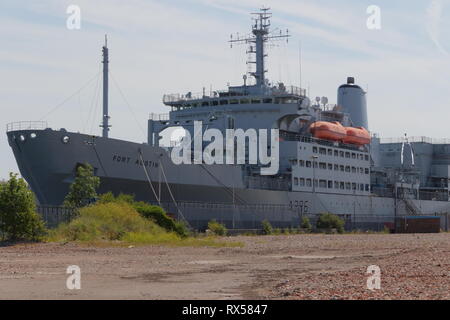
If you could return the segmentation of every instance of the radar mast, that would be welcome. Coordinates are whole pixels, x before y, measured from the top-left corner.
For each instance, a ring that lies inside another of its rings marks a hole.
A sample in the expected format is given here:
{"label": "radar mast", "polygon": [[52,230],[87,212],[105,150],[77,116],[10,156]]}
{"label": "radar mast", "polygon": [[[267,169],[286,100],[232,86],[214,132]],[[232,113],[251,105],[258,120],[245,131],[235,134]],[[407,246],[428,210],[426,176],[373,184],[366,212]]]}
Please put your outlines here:
{"label": "radar mast", "polygon": [[234,39],[232,34],[230,42],[232,47],[234,43],[244,43],[249,45],[249,48],[247,52],[253,56],[246,64],[256,64],[256,69],[247,73],[255,78],[256,82],[256,87],[261,88],[261,89],[267,85],[266,83],[265,74],[267,71],[265,67],[265,60],[268,55],[266,53],[266,43],[271,40],[287,39],[290,37],[288,29],[284,33],[281,29],[278,35],[270,31],[272,13],[270,12],[270,8],[263,8],[258,12],[253,14],[252,34],[242,37],[238,34]]}

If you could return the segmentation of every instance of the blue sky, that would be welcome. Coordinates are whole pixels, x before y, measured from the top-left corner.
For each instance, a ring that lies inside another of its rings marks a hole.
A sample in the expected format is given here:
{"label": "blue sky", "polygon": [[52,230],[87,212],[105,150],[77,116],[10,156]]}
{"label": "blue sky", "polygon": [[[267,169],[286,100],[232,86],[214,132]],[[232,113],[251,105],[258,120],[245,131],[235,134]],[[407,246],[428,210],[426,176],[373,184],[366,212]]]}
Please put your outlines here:
{"label": "blue sky", "polygon": [[[387,1],[383,0],[359,1],[353,0],[267,0],[263,2],[251,0],[69,0],[2,0],[0,4],[0,125],[3,129],[9,122],[40,119],[59,103],[71,95],[99,71],[104,33],[108,33],[111,53],[111,72],[132,108],[132,113],[112,81],[111,88],[112,137],[141,142],[145,141],[146,121],[149,113],[165,113],[169,111],[161,102],[162,94],[169,93],[201,92],[203,87],[225,90],[227,83],[240,84],[246,69],[245,46],[236,46],[232,50],[227,42],[231,33],[247,33],[250,27],[250,14],[263,5],[273,8],[273,27],[288,28],[292,36],[289,43],[281,43],[269,51],[269,79],[299,86],[298,47],[301,40],[303,51],[303,87],[310,87],[311,96],[326,96],[335,103],[337,87],[349,76],[355,76],[359,84],[368,90],[370,129],[384,137],[396,137],[407,133],[412,136],[450,137],[448,122],[450,114],[450,0]],[[100,134],[100,106],[94,96],[96,80],[45,119],[52,128]],[[7,177],[9,171],[19,172],[4,133],[0,138],[0,179]],[[82,30],[66,29],[66,9],[73,3],[81,8]],[[366,26],[367,15],[366,10],[369,5],[377,5],[381,8],[382,30],[368,30]]]}

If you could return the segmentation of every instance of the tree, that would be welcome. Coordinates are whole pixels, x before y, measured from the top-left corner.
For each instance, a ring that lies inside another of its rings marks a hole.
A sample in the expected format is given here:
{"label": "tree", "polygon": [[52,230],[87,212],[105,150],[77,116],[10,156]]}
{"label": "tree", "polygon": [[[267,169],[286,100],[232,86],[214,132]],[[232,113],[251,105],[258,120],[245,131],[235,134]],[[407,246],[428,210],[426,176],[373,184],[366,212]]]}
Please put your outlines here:
{"label": "tree", "polygon": [[97,198],[97,193],[96,191],[100,184],[100,179],[94,175],[92,166],[88,164],[83,165],[78,167],[76,176],[75,181],[71,184],[69,192],[66,197],[64,201],[64,206],[71,208],[76,209],[80,208],[90,203],[91,200]]}
{"label": "tree", "polygon": [[36,241],[41,239],[45,232],[44,224],[41,218],[36,212],[35,198],[33,193],[29,190],[26,183],[22,178],[18,178],[16,174],[10,173],[10,179],[5,183],[0,183],[0,230],[3,240],[29,240]]}

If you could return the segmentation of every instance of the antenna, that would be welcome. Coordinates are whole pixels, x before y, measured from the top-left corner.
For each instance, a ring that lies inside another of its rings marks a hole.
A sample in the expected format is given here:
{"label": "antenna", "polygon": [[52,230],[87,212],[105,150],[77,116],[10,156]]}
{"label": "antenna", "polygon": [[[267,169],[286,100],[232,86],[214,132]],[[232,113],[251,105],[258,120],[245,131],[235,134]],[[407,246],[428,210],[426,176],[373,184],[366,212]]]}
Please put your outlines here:
{"label": "antenna", "polygon": [[302,44],[300,39],[299,44],[299,87],[302,88]]}
{"label": "antenna", "polygon": [[244,43],[249,45],[248,54],[254,55],[254,60],[249,59],[248,64],[256,64],[256,71],[249,71],[249,74],[256,79],[256,86],[261,87],[261,88],[266,85],[265,73],[267,73],[265,66],[265,58],[268,56],[265,52],[265,45],[268,41],[273,40],[287,39],[290,37],[288,29],[284,34],[281,30],[279,34],[273,34],[270,30],[272,13],[270,12],[270,8],[262,7],[258,13],[253,13],[252,34],[242,37],[238,33],[236,37],[231,36],[230,43],[232,48],[234,43]]}
{"label": "antenna", "polygon": [[103,128],[102,136],[108,139],[110,127],[109,122],[110,116],[109,118],[108,103],[108,84],[109,62],[109,50],[107,46],[107,35],[105,35],[105,44],[102,49],[103,55],[103,62],[102,60],[103,66],[103,120],[102,125],[99,126]]}

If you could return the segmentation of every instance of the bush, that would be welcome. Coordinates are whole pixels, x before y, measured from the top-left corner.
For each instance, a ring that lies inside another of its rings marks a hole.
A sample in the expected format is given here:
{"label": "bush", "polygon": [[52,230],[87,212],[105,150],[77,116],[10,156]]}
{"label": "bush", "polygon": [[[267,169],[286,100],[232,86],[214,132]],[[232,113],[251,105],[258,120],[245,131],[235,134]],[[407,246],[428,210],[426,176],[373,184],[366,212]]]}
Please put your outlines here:
{"label": "bush", "polygon": [[344,227],[345,221],[340,218],[336,215],[330,214],[331,213],[327,213],[325,214],[321,214],[317,222],[316,227],[319,229],[336,229],[339,233],[343,233],[344,231]]}
{"label": "bush", "polygon": [[312,226],[308,217],[303,217],[301,223],[300,227],[303,229],[311,230],[312,228]]}
{"label": "bush", "polygon": [[78,217],[71,222],[67,224],[60,225],[57,229],[51,230],[48,239],[50,241],[81,241],[96,244],[97,242],[114,241],[118,246],[130,244],[128,243],[149,245],[192,246],[230,247],[243,246],[241,243],[218,242],[209,237],[199,238],[183,238],[174,232],[168,232],[163,228],[159,226],[151,219],[147,219],[142,216],[129,203],[123,202],[112,202],[108,203],[99,203],[80,209]]}
{"label": "bush", "polygon": [[116,198],[111,191],[107,193],[102,195],[101,194],[97,203],[103,204],[112,203],[117,203],[128,204],[132,206],[141,216],[154,222],[163,228],[167,231],[175,233],[182,237],[188,237],[190,233],[187,226],[183,222],[175,220],[168,216],[166,212],[161,207],[148,204],[144,202],[135,202],[133,195],[119,194]]}
{"label": "bush", "polygon": [[122,203],[107,203],[105,204],[96,204],[80,209],[78,217],[70,223],[62,225],[55,230],[53,234],[53,238],[69,241],[76,241],[123,240],[131,234],[145,234],[154,235],[166,233],[164,229],[158,226],[154,223],[142,217],[133,207],[128,204]]}
{"label": "bush", "polygon": [[37,241],[41,240],[46,231],[44,224],[40,216],[36,213],[35,200],[34,195],[28,188],[24,180],[17,178],[17,174],[11,174],[8,182],[0,184],[0,232],[3,236],[3,240],[26,240]]}
{"label": "bush", "polygon": [[216,221],[217,220],[213,220],[208,223],[208,230],[209,230],[214,234],[220,236],[226,236],[227,234],[227,229],[224,224],[222,224]]}
{"label": "bush", "polygon": [[263,222],[262,220],[262,230],[264,235],[271,235],[273,232],[273,228],[269,221],[268,220],[264,220]]}
{"label": "bush", "polygon": [[159,225],[168,231],[172,231],[183,237],[189,236],[189,231],[187,227],[184,223],[180,221],[176,221],[167,215],[165,211],[160,207],[148,204],[144,202],[134,202],[133,206],[137,212],[139,212],[144,218],[151,219]]}
{"label": "bush", "polygon": [[136,201],[134,199],[134,195],[131,195],[120,193],[116,198],[112,192],[108,192],[99,196],[97,203],[103,203],[103,204],[115,202],[116,203],[124,202],[125,203],[132,204]]}

